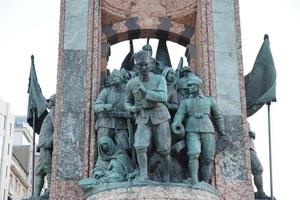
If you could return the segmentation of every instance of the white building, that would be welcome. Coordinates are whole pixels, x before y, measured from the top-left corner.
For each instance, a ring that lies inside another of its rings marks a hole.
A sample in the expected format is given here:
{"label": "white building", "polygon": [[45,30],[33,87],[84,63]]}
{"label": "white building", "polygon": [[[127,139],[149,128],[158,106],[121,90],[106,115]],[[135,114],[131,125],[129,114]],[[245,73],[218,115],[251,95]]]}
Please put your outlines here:
{"label": "white building", "polygon": [[10,106],[9,103],[5,102],[4,100],[0,99],[0,200],[7,200],[8,196],[9,185],[10,167],[12,156],[12,143],[14,124],[14,117],[10,110]]}
{"label": "white building", "polygon": [[27,119],[26,116],[16,116],[15,119],[14,129],[13,144],[12,157],[10,178],[9,185],[10,185],[9,190],[9,196],[14,200],[19,200],[30,197],[32,188],[31,184],[32,180],[32,143],[33,139],[32,135],[33,132],[31,127],[26,123]]}

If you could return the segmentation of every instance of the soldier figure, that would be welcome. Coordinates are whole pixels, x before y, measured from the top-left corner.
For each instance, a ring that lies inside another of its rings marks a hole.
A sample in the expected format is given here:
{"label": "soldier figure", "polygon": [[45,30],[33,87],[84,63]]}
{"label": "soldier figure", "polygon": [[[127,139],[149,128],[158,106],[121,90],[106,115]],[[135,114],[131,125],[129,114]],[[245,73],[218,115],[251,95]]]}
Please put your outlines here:
{"label": "soldier figure", "polygon": [[255,192],[255,199],[271,199],[271,197],[267,196],[264,191],[263,186],[263,176],[262,178],[263,171],[263,167],[256,153],[254,144],[255,136],[255,132],[254,132],[250,130],[249,133],[250,152],[251,164],[251,171],[253,175],[254,179],[254,183],[257,189],[257,192]]}
{"label": "soldier figure", "polygon": [[189,93],[188,89],[187,88],[187,81],[189,77],[197,76],[191,70],[188,66],[184,66],[184,67],[180,69],[179,75],[179,79],[177,81],[177,92],[178,102],[180,102],[188,97]]}
{"label": "soldier figure", "polygon": [[149,67],[150,72],[152,72],[152,73],[161,75],[162,74],[162,70],[161,67],[155,58],[152,57],[152,48],[150,44],[147,44],[143,46],[142,49],[142,50],[146,51],[150,53],[150,57],[148,65]]}
{"label": "soldier figure", "polygon": [[200,78],[196,76],[190,76],[187,81],[187,87],[190,94],[188,98],[182,101],[177,112],[176,113],[172,127],[181,126],[183,121],[185,122],[184,127],[185,127],[187,152],[189,160],[188,163],[189,170],[193,185],[194,184],[198,183],[199,157],[201,152],[201,166],[200,173],[202,181],[208,182],[211,174],[212,164],[214,159],[216,146],[215,141],[215,132],[214,128],[213,123],[214,122],[218,131],[221,136],[225,136],[224,126],[224,122],[223,117],[213,97],[205,96],[202,92],[202,88],[203,84]]}
{"label": "soldier figure", "polygon": [[38,145],[37,146],[37,152],[40,152],[40,158],[38,164],[36,168],[36,180],[35,191],[34,196],[40,196],[42,188],[43,188],[44,184],[44,179],[46,175],[47,177],[47,190],[44,196],[48,198],[50,190],[51,182],[52,161],[53,139],[53,135],[55,118],[55,95],[52,95],[48,101],[48,105],[50,110],[43,122],[41,127]]}
{"label": "soldier figure", "polygon": [[117,70],[113,70],[110,76],[110,83],[111,87],[107,88],[107,87],[102,90],[97,98],[94,106],[94,110],[96,117],[95,129],[97,132],[98,144],[102,136],[107,136],[111,137],[118,147],[120,147],[127,152],[129,149],[128,138],[127,119],[129,116],[127,111],[126,113],[123,103],[125,99],[125,85],[122,85],[122,74]]}
{"label": "soldier figure", "polygon": [[165,79],[160,75],[156,75],[150,72],[149,71],[149,67],[150,53],[142,50],[134,55],[135,62],[138,68],[139,74],[138,76],[132,79],[127,83],[126,92],[125,106],[127,110],[135,114],[135,122],[137,125],[137,129],[134,138],[134,146],[136,150],[138,164],[140,171],[140,176],[135,179],[140,180],[144,180],[149,179],[148,174],[148,161],[147,150],[153,137],[157,152],[162,156],[163,162],[162,161],[163,169],[163,177],[164,181],[169,181],[170,165],[170,151],[171,139],[169,123],[170,115],[167,108],[164,104],[167,100],[167,87]]}
{"label": "soldier figure", "polygon": [[163,71],[162,76],[164,76],[166,80],[167,84],[168,96],[167,100],[166,105],[172,117],[174,117],[175,114],[178,108],[177,92],[176,91],[174,83],[175,81],[175,71],[170,67],[166,67]]}

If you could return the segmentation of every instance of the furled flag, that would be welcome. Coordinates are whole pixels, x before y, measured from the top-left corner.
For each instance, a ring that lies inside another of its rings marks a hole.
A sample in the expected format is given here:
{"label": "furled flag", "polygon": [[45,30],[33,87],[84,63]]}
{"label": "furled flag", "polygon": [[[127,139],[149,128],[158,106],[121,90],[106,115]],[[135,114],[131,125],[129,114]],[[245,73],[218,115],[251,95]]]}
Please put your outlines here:
{"label": "furled flag", "polygon": [[[44,119],[48,113],[47,108],[48,104],[47,101],[43,95],[40,86],[39,86],[36,74],[34,62],[34,57],[32,54],[31,59],[31,66],[29,80],[28,91],[27,91],[29,95],[28,102],[27,119],[27,123],[32,127],[35,129],[34,132],[39,134],[40,130],[42,124]],[[33,117],[35,114],[35,127],[33,127]]]}
{"label": "furled flag", "polygon": [[133,57],[134,51],[133,42],[132,40],[128,41],[130,42],[130,50],[129,52],[124,59],[121,65],[121,68],[125,68],[127,70],[133,70],[134,65],[134,61]]}
{"label": "furled flag", "polygon": [[156,56],[156,60],[161,63],[159,64],[163,67],[161,68],[168,67],[172,67],[169,54],[167,44],[165,39],[160,39],[157,47]]}
{"label": "furled flag", "polygon": [[258,54],[255,61],[254,66],[251,72],[245,76],[245,88],[246,92],[247,110],[247,116],[250,117],[255,113],[265,104],[271,102],[276,102],[276,72],[271,51],[270,49],[269,36],[266,34],[264,37],[264,41]]}

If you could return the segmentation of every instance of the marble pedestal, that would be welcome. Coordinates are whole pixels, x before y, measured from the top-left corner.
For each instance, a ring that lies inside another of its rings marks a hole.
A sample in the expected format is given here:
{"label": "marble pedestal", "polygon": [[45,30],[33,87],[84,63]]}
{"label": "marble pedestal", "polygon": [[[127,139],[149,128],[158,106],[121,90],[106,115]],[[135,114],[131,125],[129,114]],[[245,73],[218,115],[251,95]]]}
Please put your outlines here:
{"label": "marble pedestal", "polygon": [[117,187],[113,188],[109,185],[96,188],[86,193],[86,199],[89,200],[144,200],[148,199],[155,200],[220,200],[218,193],[214,188],[210,186],[205,184],[200,186],[196,188],[182,184],[170,184],[172,185],[159,184],[135,185],[131,183],[124,183],[121,187]]}

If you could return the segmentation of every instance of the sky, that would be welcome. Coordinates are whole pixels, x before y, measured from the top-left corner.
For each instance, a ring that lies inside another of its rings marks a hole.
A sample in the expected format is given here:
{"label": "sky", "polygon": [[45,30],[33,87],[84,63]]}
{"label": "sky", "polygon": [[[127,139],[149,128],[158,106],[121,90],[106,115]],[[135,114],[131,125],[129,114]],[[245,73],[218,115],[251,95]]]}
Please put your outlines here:
{"label": "sky", "polygon": [[[240,0],[240,10],[242,38],[243,61],[245,75],[251,71],[256,56],[263,41],[263,37],[265,33],[269,34],[271,48],[277,72],[277,102],[271,104],[271,120],[273,167],[273,191],[277,199],[282,200],[298,199],[298,185],[300,164],[298,156],[300,139],[298,124],[300,109],[299,103],[300,69],[299,63],[300,31],[300,0]],[[59,12],[60,0],[0,0],[0,97],[11,104],[11,110],[16,115],[25,115],[27,110],[27,102],[28,98],[27,91],[30,66],[30,55],[35,54],[35,64],[39,83],[46,98],[50,97],[56,90],[56,76],[58,52]],[[249,118],[252,130],[256,132],[256,149],[265,169],[264,174],[265,190],[269,195],[269,174],[267,106],[265,106],[253,116]],[[118,56],[108,62],[110,67],[118,67],[127,53],[128,43],[113,45],[111,58],[119,52]],[[172,65],[176,67],[180,56],[184,56],[185,49],[173,43],[168,43],[171,56]],[[134,41],[135,49],[140,49],[146,40],[142,40],[142,42]],[[158,41],[150,39],[150,43],[155,50]]]}

